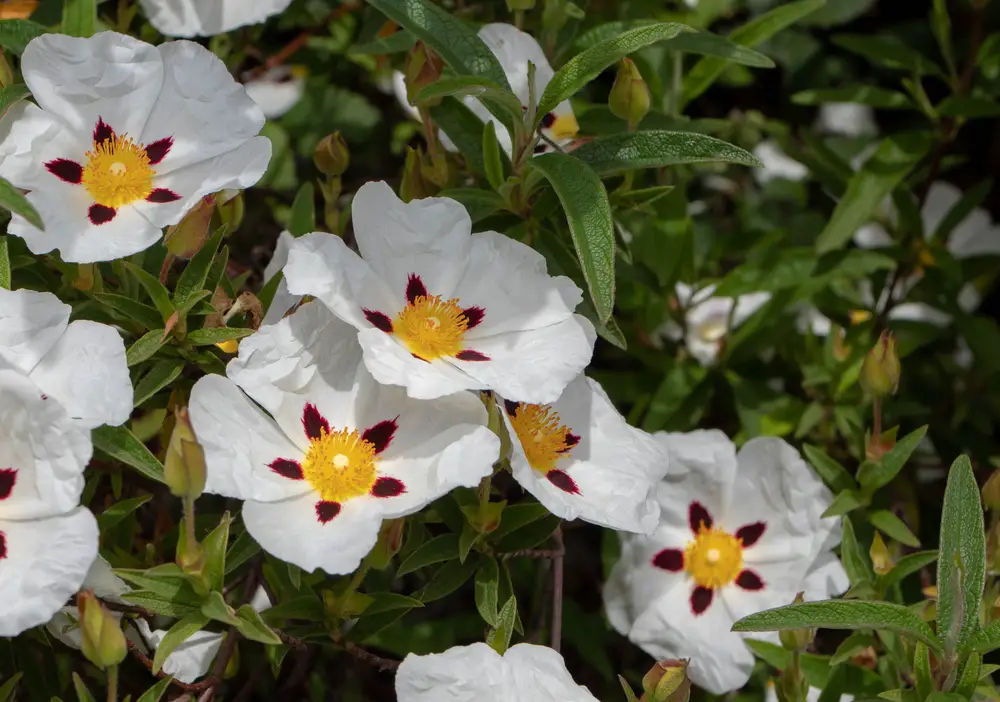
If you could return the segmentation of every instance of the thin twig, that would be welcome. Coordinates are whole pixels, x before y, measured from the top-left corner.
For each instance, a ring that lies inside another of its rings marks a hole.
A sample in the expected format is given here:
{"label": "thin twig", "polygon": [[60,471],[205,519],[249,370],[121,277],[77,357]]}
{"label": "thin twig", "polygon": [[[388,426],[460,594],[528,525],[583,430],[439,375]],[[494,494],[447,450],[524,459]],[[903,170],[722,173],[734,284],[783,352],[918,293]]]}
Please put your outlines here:
{"label": "thin twig", "polygon": [[561,528],[557,528],[553,535],[557,545],[558,554],[552,558],[553,568],[553,605],[551,635],[551,648],[557,652],[560,651],[562,624],[562,610],[564,567],[564,546]]}
{"label": "thin twig", "polygon": [[251,74],[251,79],[256,78],[269,70],[281,65],[306,45],[308,39],[318,32],[326,30],[328,24],[351,12],[355,8],[348,3],[344,3],[334,10],[317,25],[303,31],[275,54],[267,58],[262,66],[255,69]]}
{"label": "thin twig", "polygon": [[377,668],[380,672],[397,669],[401,662],[391,659],[384,658],[359,647],[351,642],[344,643],[344,650],[351,655],[372,665]]}
{"label": "thin twig", "polygon": [[[219,682],[210,676],[204,680],[195,684],[190,684],[184,683],[176,679],[171,680],[172,684],[185,691],[192,694],[198,694]],[[153,661],[132,642],[128,642],[130,651],[136,659],[140,661],[149,672],[152,673],[153,667]],[[160,679],[168,677],[162,670],[153,675]]]}

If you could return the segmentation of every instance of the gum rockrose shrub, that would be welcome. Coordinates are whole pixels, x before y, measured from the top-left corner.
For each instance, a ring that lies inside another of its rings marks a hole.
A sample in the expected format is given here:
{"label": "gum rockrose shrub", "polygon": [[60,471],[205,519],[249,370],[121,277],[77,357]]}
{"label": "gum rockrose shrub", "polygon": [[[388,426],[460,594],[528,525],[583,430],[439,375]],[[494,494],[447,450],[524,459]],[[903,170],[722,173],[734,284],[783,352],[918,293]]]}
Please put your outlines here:
{"label": "gum rockrose shrub", "polygon": [[994,185],[1000,112],[1000,4],[986,0],[575,0],[14,0],[0,3],[0,702],[337,700],[341,702],[791,702],[977,702],[996,698],[994,657],[1000,646],[1000,403],[998,291],[1000,193]]}

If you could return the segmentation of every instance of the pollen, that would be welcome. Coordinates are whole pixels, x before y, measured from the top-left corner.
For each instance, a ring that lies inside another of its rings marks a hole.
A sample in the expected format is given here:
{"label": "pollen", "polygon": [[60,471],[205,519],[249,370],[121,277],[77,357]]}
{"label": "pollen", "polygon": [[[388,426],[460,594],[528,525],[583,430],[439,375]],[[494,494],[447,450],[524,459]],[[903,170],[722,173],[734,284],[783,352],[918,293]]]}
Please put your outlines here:
{"label": "pollen", "polygon": [[319,494],[321,501],[340,503],[369,493],[377,478],[375,445],[361,437],[358,431],[345,429],[327,432],[324,428],[318,438],[312,439],[302,466],[303,477]]}
{"label": "pollen", "polygon": [[151,165],[145,148],[126,136],[118,136],[95,144],[93,149],[86,154],[87,160],[82,172],[82,183],[97,204],[116,209],[136,201],[145,199],[153,190],[153,178],[156,172]]}
{"label": "pollen", "polygon": [[543,474],[547,474],[555,468],[559,459],[568,456],[576,442],[567,441],[572,435],[568,427],[562,425],[560,415],[548,405],[519,404],[515,413],[510,416],[511,423],[516,433],[531,467]]}
{"label": "pollen", "polygon": [[743,563],[742,544],[738,538],[722,529],[706,528],[702,525],[694,539],[686,548],[684,558],[685,569],[698,586],[712,589],[721,587],[732,583],[742,570]]}
{"label": "pollen", "polygon": [[468,319],[458,303],[458,299],[441,300],[440,296],[431,296],[421,295],[414,298],[397,316],[392,325],[393,333],[405,344],[412,354],[426,361],[431,361],[443,357],[454,357],[461,351],[465,333],[468,328]]}

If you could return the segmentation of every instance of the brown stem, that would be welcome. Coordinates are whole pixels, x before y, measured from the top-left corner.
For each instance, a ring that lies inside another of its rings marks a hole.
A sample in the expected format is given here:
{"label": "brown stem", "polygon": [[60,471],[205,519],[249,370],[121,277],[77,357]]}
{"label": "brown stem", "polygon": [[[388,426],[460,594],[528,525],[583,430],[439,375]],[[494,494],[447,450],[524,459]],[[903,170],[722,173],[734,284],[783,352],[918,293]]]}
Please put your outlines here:
{"label": "brown stem", "polygon": [[553,589],[551,639],[551,648],[559,653],[560,649],[562,626],[562,610],[564,567],[564,545],[561,527],[555,530],[553,537],[557,545],[557,553],[553,558]]}
{"label": "brown stem", "polygon": [[344,644],[344,650],[351,655],[374,666],[381,672],[398,669],[400,662],[395,660],[381,657],[357,646],[350,642]]}
{"label": "brown stem", "polygon": [[348,14],[354,9],[351,4],[345,3],[334,10],[316,26],[305,30],[293,39],[275,54],[267,58],[263,65],[254,70],[251,74],[251,79],[258,77],[267,71],[281,65],[304,47],[310,37],[314,34],[326,30],[328,24]]}

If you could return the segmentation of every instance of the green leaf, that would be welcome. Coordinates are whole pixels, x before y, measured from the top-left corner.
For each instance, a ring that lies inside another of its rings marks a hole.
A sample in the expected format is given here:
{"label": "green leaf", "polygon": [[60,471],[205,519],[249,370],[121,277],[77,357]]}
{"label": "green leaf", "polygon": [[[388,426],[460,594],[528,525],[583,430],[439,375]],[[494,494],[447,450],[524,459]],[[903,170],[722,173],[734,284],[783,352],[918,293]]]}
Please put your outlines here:
{"label": "green leaf", "polygon": [[968,702],[967,698],[960,694],[954,693],[935,691],[930,694],[926,699],[925,702]]}
{"label": "green leaf", "polygon": [[925,643],[933,650],[940,651],[941,646],[930,627],[920,616],[904,606],[889,603],[853,600],[827,600],[795,604],[762,611],[745,617],[734,624],[733,630],[738,632],[777,631],[802,628],[859,629],[876,629],[892,631]]}
{"label": "green leaf", "polygon": [[153,497],[149,494],[120,501],[105,510],[98,518],[98,523],[101,533],[105,532],[118,524]]}
{"label": "green leaf", "polygon": [[612,316],[615,294],[615,235],[607,193],[597,174],[589,168],[583,168],[575,157],[555,152],[533,157],[529,164],[545,176],[555,191],[565,212],[575,249],[581,264],[585,281],[599,319],[605,322]]}
{"label": "green leaf", "polygon": [[159,702],[173,680],[169,675],[161,679],[138,698],[136,702]]}
{"label": "green leaf", "polygon": [[596,138],[585,143],[572,152],[573,156],[587,162],[594,171],[603,176],[641,168],[656,168],[689,163],[723,162],[758,167],[763,165],[750,153],[725,141],[693,132],[641,131],[633,133],[624,133]]}
{"label": "green leaf", "polygon": [[496,560],[490,557],[484,559],[476,573],[474,582],[475,590],[475,601],[477,609],[485,622],[492,627],[496,627],[498,619],[498,608],[499,568]]}
{"label": "green leaf", "polygon": [[478,566],[479,560],[477,552],[472,552],[463,564],[457,558],[446,563],[435,572],[428,584],[414,595],[426,604],[444,597],[450,594],[459,588],[472,577]]}
{"label": "green leaf", "polygon": [[[802,0],[781,5],[754,19],[733,31],[728,38],[732,43],[747,47],[753,47],[767,40],[787,27],[797,22],[823,6],[827,0]],[[691,70],[685,78],[684,85],[684,98],[687,103],[706,91],[729,65],[727,59],[716,57],[707,57],[700,60]]]}
{"label": "green leaf", "polygon": [[410,32],[402,30],[385,37],[377,38],[372,41],[350,46],[347,50],[346,54],[365,54],[382,55],[407,51],[414,46],[416,39]]}
{"label": "green leaf", "polygon": [[909,174],[928,151],[930,144],[929,136],[925,133],[909,132],[891,136],[883,140],[874,154],[850,180],[846,191],[816,242],[816,251],[821,254],[843,248],[859,228],[870,220],[876,212],[884,199]]}
{"label": "green leaf", "polygon": [[684,32],[667,41],[665,48],[669,51],[673,51],[718,57],[729,62],[756,68],[775,68],[775,63],[770,57],[734,42],[728,38],[709,32]]}
{"label": "green leaf", "polygon": [[483,77],[506,89],[510,88],[503,68],[493,53],[469,26],[451,13],[428,0],[368,0],[368,3],[432,48],[450,66],[458,73]]}
{"label": "green leaf", "polygon": [[864,505],[865,504],[855,490],[843,490],[835,496],[834,500],[821,516],[825,518],[844,515]]}
{"label": "green leaf", "polygon": [[263,621],[260,614],[250,604],[243,604],[237,611],[238,620],[235,626],[242,635],[249,640],[268,645],[278,645],[282,642],[279,636]]}
{"label": "green leaf", "polygon": [[487,636],[486,643],[491,646],[494,650],[503,655],[509,647],[511,638],[514,630],[514,623],[517,617],[517,606],[515,597],[512,595],[505,603],[499,612],[497,619],[497,625]]}
{"label": "green leaf", "polygon": [[522,123],[524,118],[521,101],[510,90],[480,76],[461,75],[443,77],[421,90],[415,98],[417,103],[433,101],[446,96],[462,98],[471,97],[479,99],[486,105],[492,105],[498,110],[505,124],[512,125]]}
{"label": "green leaf", "polygon": [[631,687],[627,681],[623,676],[619,674],[618,679],[626,696],[626,702],[639,702],[639,701]]}
{"label": "green leaf", "polygon": [[982,657],[979,653],[974,653],[967,659],[955,688],[956,692],[965,699],[972,699],[979,682],[982,666]]}
{"label": "green leaf", "polygon": [[170,293],[160,280],[142,268],[128,261],[123,261],[125,268],[137,279],[149,296],[165,324],[176,310],[170,298]]}
{"label": "green leaf", "polygon": [[97,702],[88,689],[81,677],[74,671],[72,674],[72,678],[74,689],[78,702]]}
{"label": "green leaf", "polygon": [[888,536],[905,545],[915,548],[919,548],[920,544],[919,540],[904,522],[892,512],[888,510],[874,510],[869,515],[869,520],[871,524]]}
{"label": "green leaf", "polygon": [[229,511],[223,513],[219,523],[201,542],[205,560],[205,573],[208,579],[210,588],[221,590],[224,584],[224,578],[226,570],[226,556],[228,545],[231,521]]}
{"label": "green leaf", "polygon": [[872,567],[867,553],[860,545],[855,534],[852,522],[850,518],[845,517],[842,521],[841,560],[852,585],[863,585],[872,583]]}
{"label": "green leaf", "polygon": [[512,505],[508,505],[504,510],[501,524],[490,536],[492,540],[497,540],[519,529],[548,516],[550,512],[538,502],[526,501]]}
{"label": "green leaf", "polygon": [[937,605],[937,629],[947,641],[956,633],[959,645],[964,645],[979,629],[979,612],[984,589],[986,565],[986,546],[983,514],[979,489],[968,456],[960,456],[952,465],[948,476],[942,510],[937,579],[938,596]]}
{"label": "green leaf", "polygon": [[316,595],[311,594],[297,597],[277,604],[261,613],[262,617],[266,622],[273,623],[288,619],[300,619],[308,621],[323,621],[325,616],[323,604]]}
{"label": "green leaf", "polygon": [[931,234],[934,241],[944,244],[952,233],[977,207],[981,205],[987,196],[992,192],[993,181],[990,177],[963,191],[961,199],[953,205],[944,216]]}
{"label": "green leaf", "polygon": [[880,589],[887,590],[899,583],[907,576],[917,572],[922,568],[937,560],[938,552],[929,550],[908,554],[900,558],[893,569],[888,573],[879,577]]}
{"label": "green leaf", "polygon": [[904,93],[870,85],[857,85],[836,88],[804,90],[794,94],[791,99],[793,103],[803,105],[821,105],[826,103],[847,102],[853,102],[867,105],[880,109],[915,109],[916,107],[910,98]]}
{"label": "green leaf", "polygon": [[423,544],[403,561],[397,570],[397,578],[433,564],[458,558],[458,534],[443,534],[428,541]]}
{"label": "green leaf", "polygon": [[226,227],[220,227],[198,252],[189,260],[177,283],[174,291],[173,300],[174,307],[179,311],[185,308],[192,297],[203,290],[207,276],[226,231]]}
{"label": "green leaf", "polygon": [[30,92],[25,84],[14,84],[0,88],[0,116],[6,113],[9,108],[21,100],[30,95]]}
{"label": "green leaf", "polygon": [[372,615],[384,612],[402,609],[408,610],[423,607],[424,603],[414,598],[390,592],[380,592],[378,593],[370,593],[372,601],[365,610],[365,615]]}
{"label": "green leaf", "polygon": [[10,702],[13,698],[14,691],[23,674],[22,672],[18,672],[11,675],[0,687],[0,702]]}
{"label": "green leaf", "polygon": [[238,625],[238,620],[234,610],[230,608],[224,599],[221,593],[217,591],[211,591],[202,603],[201,609],[201,613],[212,620],[231,626]]}
{"label": "green leaf", "polygon": [[913,663],[913,670],[915,682],[914,686],[920,699],[925,699],[930,692],[934,689],[934,685],[930,661],[930,652],[927,646],[919,642],[914,646]]}
{"label": "green leaf", "polygon": [[4,178],[0,177],[0,207],[9,211],[14,214],[22,216],[33,226],[40,230],[44,230],[44,225],[38,212],[22,193]]}
{"label": "green leaf", "polygon": [[484,159],[482,153],[482,139],[483,121],[473,113],[459,100],[450,97],[442,100],[441,104],[430,108],[430,113],[433,120],[450,138],[465,158],[469,167],[477,172],[485,173]]}
{"label": "green leaf", "polygon": [[63,7],[62,32],[67,35],[77,37],[90,37],[96,32],[97,19],[96,0],[65,0]]}
{"label": "green leaf", "polygon": [[103,426],[92,431],[92,438],[95,447],[113,458],[134,468],[147,477],[161,483],[165,483],[163,466],[156,458],[128,428],[124,426],[117,427]]}
{"label": "green leaf", "polygon": [[166,658],[181,644],[194,634],[200,631],[209,623],[210,618],[200,612],[183,617],[170,628],[161,641],[154,654],[152,673],[159,673]]}
{"label": "green leaf", "polygon": [[176,358],[158,360],[139,381],[135,386],[134,395],[134,406],[139,407],[161,390],[171,384],[182,373],[185,363],[183,359]]}
{"label": "green leaf", "polygon": [[960,648],[961,654],[977,653],[984,654],[1000,648],[1000,620],[991,623],[970,637]]}
{"label": "green leaf", "polygon": [[475,188],[455,188],[443,190],[439,193],[439,197],[446,197],[456,200],[468,211],[473,224],[505,208],[506,204],[502,198],[496,193],[488,190]]}
{"label": "green leaf", "polygon": [[29,20],[20,19],[0,20],[0,47],[17,55],[22,54],[28,43],[35,38],[50,31],[47,27]]}
{"label": "green leaf", "polygon": [[984,97],[951,95],[937,105],[936,109],[941,116],[960,117],[973,119],[978,118],[992,118],[1000,116],[1000,103],[993,99]]}
{"label": "green leaf", "polygon": [[625,31],[585,50],[570,59],[553,77],[546,87],[539,101],[535,127],[537,127],[543,117],[550,112],[560,103],[574,95],[585,85],[594,79],[605,69],[631,53],[657,42],[671,39],[686,31],[693,31],[690,27],[681,24],[669,22],[660,22]]}
{"label": "green leaf", "polygon": [[164,329],[155,329],[148,332],[133,343],[128,349],[126,353],[126,357],[127,363],[130,368],[147,359],[153,356],[166,341],[164,337]]}
{"label": "green leaf", "polygon": [[482,151],[487,179],[494,190],[499,190],[505,180],[503,159],[496,135],[496,124],[492,121],[487,121],[484,125],[482,141]]}
{"label": "green leaf", "polygon": [[229,549],[226,559],[226,575],[230,574],[237,568],[249,560],[260,551],[260,545],[245,531],[239,534]]}
{"label": "green leaf", "polygon": [[870,494],[887,484],[897,475],[925,435],[928,427],[925,425],[907,435],[898,441],[892,449],[888,452],[877,462],[865,461],[858,472],[858,479],[864,489]]}
{"label": "green leaf", "polygon": [[0,234],[0,289],[10,290],[12,285],[11,272],[11,268],[9,256],[7,235]]}
{"label": "green leaf", "polygon": [[[138,590],[122,595],[123,599],[155,614],[175,618],[181,618],[192,615],[200,616],[200,606],[196,598],[192,600],[177,598],[173,599],[167,598],[147,590]],[[192,598],[195,593],[191,592]]]}
{"label": "green leaf", "polygon": [[925,74],[929,73],[944,77],[944,73],[938,65],[894,36],[863,35],[843,34],[832,37],[834,44],[863,57],[874,64],[892,69],[901,70],[911,73]]}
{"label": "green leaf", "polygon": [[847,637],[838,647],[835,653],[830,659],[830,665],[836,665],[846,662],[859,653],[863,651],[867,648],[876,646],[876,637],[869,633],[863,632],[854,632]]}
{"label": "green leaf", "polygon": [[164,323],[156,309],[125,296],[111,293],[94,293],[93,298],[122,314],[131,321],[136,322],[148,329],[162,327]]}
{"label": "green leaf", "polygon": [[857,485],[853,478],[847,470],[820,448],[806,443],[803,447],[803,453],[816,472],[829,487],[836,492],[855,489]]}
{"label": "green leaf", "polygon": [[305,181],[297,192],[291,206],[291,212],[288,224],[288,230],[293,237],[299,237],[307,233],[316,231],[315,200],[315,190],[312,181]]}
{"label": "green leaf", "polygon": [[247,328],[238,328],[218,327],[216,328],[206,328],[190,331],[186,337],[186,341],[195,346],[208,346],[220,343],[244,338],[253,334],[255,330]]}

